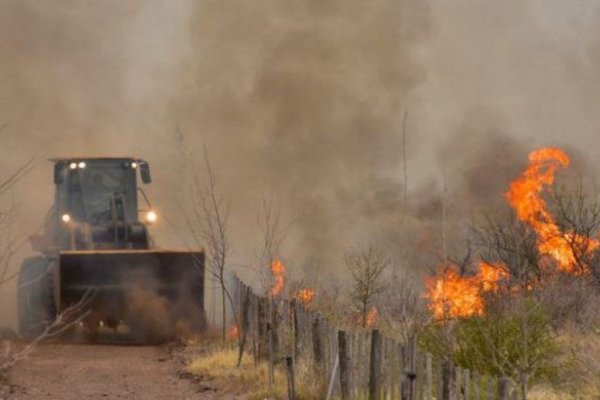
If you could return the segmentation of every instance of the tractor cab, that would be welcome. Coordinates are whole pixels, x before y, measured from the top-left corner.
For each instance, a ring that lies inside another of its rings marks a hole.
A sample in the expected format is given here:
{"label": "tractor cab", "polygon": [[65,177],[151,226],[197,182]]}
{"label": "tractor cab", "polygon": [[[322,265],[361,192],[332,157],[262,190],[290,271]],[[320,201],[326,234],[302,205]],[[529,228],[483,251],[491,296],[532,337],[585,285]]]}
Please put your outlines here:
{"label": "tractor cab", "polygon": [[[46,235],[46,239],[61,250],[98,249],[148,248],[148,233],[145,225],[153,223],[156,219],[156,214],[152,209],[142,189],[137,187],[138,170],[143,183],[150,183],[151,179],[148,162],[132,158],[71,158],[71,159],[54,159],[54,182],[56,186],[54,205],[48,216]],[[138,205],[138,191],[142,194],[145,203],[141,209]]]}

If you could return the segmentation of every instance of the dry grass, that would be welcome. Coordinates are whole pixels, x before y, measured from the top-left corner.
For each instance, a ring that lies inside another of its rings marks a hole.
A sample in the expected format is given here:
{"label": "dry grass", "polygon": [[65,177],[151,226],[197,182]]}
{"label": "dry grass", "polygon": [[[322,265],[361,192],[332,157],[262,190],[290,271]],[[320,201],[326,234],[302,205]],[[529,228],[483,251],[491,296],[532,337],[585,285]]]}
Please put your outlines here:
{"label": "dry grass", "polygon": [[528,394],[528,400],[571,400],[596,399],[599,398],[595,396],[575,395],[563,392],[549,386],[545,385],[537,385],[531,389]]}
{"label": "dry grass", "polygon": [[600,398],[600,383],[597,378],[600,374],[600,333],[592,331],[583,332],[575,328],[564,327],[559,336],[560,347],[563,349],[562,354],[556,361],[560,366],[560,371],[551,383],[539,384],[531,388],[528,395],[529,400],[583,400]]}
{"label": "dry grass", "polygon": [[600,382],[597,380],[600,375],[600,335],[597,331],[591,330],[583,332],[573,328],[564,328],[560,336],[560,340],[563,348],[568,349],[566,353],[565,368],[562,369],[557,386],[565,392],[575,394],[573,398],[582,399],[596,399],[600,398]]}
{"label": "dry grass", "polygon": [[[237,356],[237,349],[231,349],[219,350],[215,349],[203,356],[195,359],[188,367],[188,371],[194,374],[199,375],[214,382],[215,386],[227,393],[236,394],[240,399],[253,400],[282,400],[287,398],[287,382],[285,374],[277,368],[275,372],[275,385],[269,389],[268,380],[268,365],[264,363],[255,364],[251,357],[245,356],[240,367],[236,368]],[[298,365],[296,369],[296,388],[298,400],[309,400],[322,398],[318,394],[320,388],[314,383],[315,379],[310,379],[310,375],[304,365]]]}
{"label": "dry grass", "polygon": [[[236,368],[237,349],[233,348],[222,350],[217,344],[210,345],[206,343],[212,341],[203,339],[195,341],[188,341],[187,346],[201,348],[201,354],[188,367],[189,372],[202,376],[205,380],[209,380],[224,393],[233,394],[236,398],[248,400],[282,400],[287,398],[287,381],[283,370],[276,369],[274,388],[268,389],[268,367],[266,363],[255,365],[251,356],[246,355],[240,368]],[[600,374],[600,331],[583,333],[574,329],[563,329],[558,340],[565,351],[556,362],[562,366],[559,373],[552,382],[534,385],[529,391],[528,400],[583,400],[600,398],[600,383],[597,379]],[[318,382],[308,364],[302,363],[296,366],[296,385],[298,398],[302,400],[323,399],[324,382]]]}

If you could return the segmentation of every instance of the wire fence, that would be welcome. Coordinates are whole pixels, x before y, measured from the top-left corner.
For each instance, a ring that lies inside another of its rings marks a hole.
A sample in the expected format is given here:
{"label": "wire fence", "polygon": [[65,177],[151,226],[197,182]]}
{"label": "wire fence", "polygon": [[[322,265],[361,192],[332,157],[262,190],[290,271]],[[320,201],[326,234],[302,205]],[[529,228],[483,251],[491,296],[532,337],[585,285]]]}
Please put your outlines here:
{"label": "wire fence", "polygon": [[315,379],[323,383],[323,399],[414,400],[512,400],[518,398],[510,379],[483,375],[456,366],[450,361],[437,359],[430,354],[419,350],[414,335],[405,342],[385,336],[377,329],[341,329],[333,325],[321,314],[295,299],[276,298],[258,295],[247,285],[236,277],[233,293],[240,319],[240,347],[242,352],[253,355],[255,362],[265,361],[269,364],[270,380],[274,379],[273,369],[278,365],[286,370],[289,399],[296,399],[296,367],[302,362],[309,367]]}

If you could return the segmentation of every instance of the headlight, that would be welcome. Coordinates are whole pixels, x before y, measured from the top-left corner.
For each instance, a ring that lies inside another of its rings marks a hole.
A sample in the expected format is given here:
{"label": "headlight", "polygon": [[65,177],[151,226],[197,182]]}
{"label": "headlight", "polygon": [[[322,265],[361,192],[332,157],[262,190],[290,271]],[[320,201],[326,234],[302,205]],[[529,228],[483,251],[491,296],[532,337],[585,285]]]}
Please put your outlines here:
{"label": "headlight", "polygon": [[69,168],[72,169],[72,170],[77,168],[77,164],[76,162],[72,162],[69,164]]}
{"label": "headlight", "polygon": [[156,212],[152,211],[148,211],[146,214],[146,221],[149,223],[153,223],[157,221],[157,216]]}
{"label": "headlight", "polygon": [[63,214],[61,218],[64,223],[69,223],[71,220],[71,218],[69,214]]}
{"label": "headlight", "polygon": [[80,162],[79,162],[78,166],[80,169],[84,169],[86,167],[86,163],[82,161]]}
{"label": "headlight", "polygon": [[138,165],[138,163],[136,162],[132,162],[130,165],[132,169],[137,169]]}

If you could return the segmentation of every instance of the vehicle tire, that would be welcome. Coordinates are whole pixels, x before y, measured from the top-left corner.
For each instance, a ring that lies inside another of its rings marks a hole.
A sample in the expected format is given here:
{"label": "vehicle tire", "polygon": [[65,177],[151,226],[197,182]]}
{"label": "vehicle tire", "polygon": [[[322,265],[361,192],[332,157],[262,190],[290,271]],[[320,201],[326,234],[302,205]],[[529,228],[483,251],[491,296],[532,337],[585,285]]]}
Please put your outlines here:
{"label": "vehicle tire", "polygon": [[54,295],[54,273],[51,262],[47,259],[43,257],[32,257],[26,259],[23,263],[19,272],[17,292],[18,301],[19,333],[23,338],[33,339],[43,333],[47,326],[55,321],[56,315],[56,309]]}

